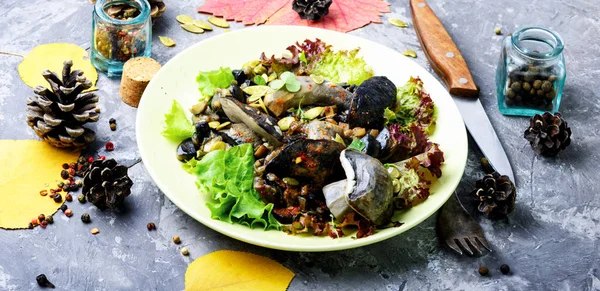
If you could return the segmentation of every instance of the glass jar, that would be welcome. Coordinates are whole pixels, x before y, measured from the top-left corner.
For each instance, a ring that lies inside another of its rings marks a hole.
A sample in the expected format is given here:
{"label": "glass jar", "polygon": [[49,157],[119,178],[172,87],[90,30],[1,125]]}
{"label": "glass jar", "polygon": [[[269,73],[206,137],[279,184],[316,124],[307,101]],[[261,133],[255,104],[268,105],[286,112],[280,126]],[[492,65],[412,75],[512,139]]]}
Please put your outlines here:
{"label": "glass jar", "polygon": [[151,8],[147,0],[98,0],[95,4],[93,13],[92,44],[92,64],[99,70],[106,73],[110,77],[121,76],[124,63],[129,59],[135,57],[144,56],[149,57],[151,53],[151,20],[150,16]]}
{"label": "glass jar", "polygon": [[500,112],[505,115],[531,116],[548,111],[554,113],[558,111],[561,101],[564,83],[566,78],[565,60],[562,53],[564,46],[561,37],[556,33],[548,29],[540,27],[525,27],[504,38],[502,42],[501,55],[496,74],[497,99]]}

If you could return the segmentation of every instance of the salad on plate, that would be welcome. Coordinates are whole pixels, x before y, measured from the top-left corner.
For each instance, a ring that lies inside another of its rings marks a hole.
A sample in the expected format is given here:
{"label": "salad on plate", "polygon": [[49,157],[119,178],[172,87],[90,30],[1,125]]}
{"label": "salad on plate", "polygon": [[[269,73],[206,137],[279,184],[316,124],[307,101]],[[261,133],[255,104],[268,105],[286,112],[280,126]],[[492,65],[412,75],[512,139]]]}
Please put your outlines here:
{"label": "salad on plate", "polygon": [[441,168],[444,157],[439,145],[430,141],[429,136],[435,129],[435,105],[418,77],[412,77],[398,87],[385,76],[375,76],[373,71],[359,54],[359,50],[335,50],[320,39],[308,40],[287,47],[287,53],[280,57],[263,55],[234,69],[223,67],[199,73],[196,78],[199,88],[199,101],[188,110],[192,116],[175,100],[165,116],[163,136],[178,143],[175,154],[187,172],[196,176],[196,184],[201,195],[211,197],[206,204],[213,219],[269,230],[282,230],[291,234],[327,235],[336,238],[354,233],[357,238],[368,236],[385,227],[400,227],[402,222],[393,220],[394,211],[406,211],[429,197],[431,184],[442,175]]}

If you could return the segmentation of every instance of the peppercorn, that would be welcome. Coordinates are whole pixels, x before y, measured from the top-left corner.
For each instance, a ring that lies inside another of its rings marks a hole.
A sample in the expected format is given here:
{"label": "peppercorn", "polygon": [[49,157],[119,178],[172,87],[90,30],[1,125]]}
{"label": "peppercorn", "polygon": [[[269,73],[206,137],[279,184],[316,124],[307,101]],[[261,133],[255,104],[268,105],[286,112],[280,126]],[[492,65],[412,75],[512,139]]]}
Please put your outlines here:
{"label": "peppercorn", "polygon": [[520,82],[516,82],[512,83],[510,87],[514,92],[518,92],[520,91],[522,87]]}
{"label": "peppercorn", "polygon": [[501,273],[505,275],[509,273],[510,271],[510,267],[506,264],[502,264],[500,267],[500,269]]}
{"label": "peppercorn", "polygon": [[64,211],[64,213],[67,217],[71,217],[73,214],[73,213],[72,209],[68,209]]}
{"label": "peppercorn", "polygon": [[40,193],[41,196],[47,196],[48,194],[48,190],[41,190]]}
{"label": "peppercorn", "polygon": [[69,177],[71,177],[75,175],[75,170],[74,168],[70,168],[68,171]]}
{"label": "peppercorn", "polygon": [[60,206],[60,210],[64,212],[67,210],[68,210],[68,206],[65,204],[64,204]]}
{"label": "peppercorn", "polygon": [[54,198],[53,198],[55,202],[59,203],[62,202],[62,196],[58,193],[57,192],[54,196]]}
{"label": "peppercorn", "polygon": [[45,229],[47,227],[48,223],[48,222],[44,220],[45,221],[41,221],[40,223],[40,226]]}
{"label": "peppercorn", "polygon": [[182,255],[187,256],[189,255],[189,252],[187,248],[186,247],[182,247],[180,251]]}
{"label": "peppercorn", "polygon": [[154,223],[153,222],[149,222],[147,225],[148,232],[149,231],[151,231],[156,229],[156,227]]}
{"label": "peppercorn", "polygon": [[40,222],[45,220],[45,215],[44,214],[40,214],[38,217],[38,219]]}
{"label": "peppercorn", "polygon": [[114,145],[113,143],[109,141],[109,142],[106,143],[105,147],[107,151],[113,151],[114,149]]}
{"label": "peppercorn", "polygon": [[88,157],[87,161],[88,163],[92,163],[94,160],[95,159],[91,156],[89,157]]}
{"label": "peppercorn", "polygon": [[57,183],[57,185],[60,189],[61,188],[64,186],[64,182],[61,181]]}
{"label": "peppercorn", "polygon": [[501,35],[502,33],[500,28],[496,28],[494,31],[496,35]]}
{"label": "peppercorn", "polygon": [[28,229],[33,229],[33,227],[34,227],[32,223],[30,222],[28,225]]}
{"label": "peppercorn", "polygon": [[32,219],[30,223],[34,226],[38,225],[39,224],[37,219]]}
{"label": "peppercorn", "polygon": [[173,238],[173,242],[176,244],[180,244],[181,242],[180,237],[178,236],[174,236]]}
{"label": "peppercorn", "polygon": [[47,216],[45,219],[45,221],[49,224],[53,224],[53,216]]}
{"label": "peppercorn", "polygon": [[116,120],[114,118],[110,118],[109,120],[109,124],[116,124]]}
{"label": "peppercorn", "polygon": [[40,287],[44,287],[55,288],[55,285],[49,281],[45,275],[43,274],[39,274],[41,275],[36,276],[36,280],[38,284]]}
{"label": "peppercorn", "polygon": [[72,202],[72,195],[69,193],[68,192],[65,196],[65,200],[68,202]]}
{"label": "peppercorn", "polygon": [[551,91],[553,87],[551,82],[547,81],[545,81],[543,82],[541,87],[544,92],[546,92],[546,93]]}
{"label": "peppercorn", "polygon": [[81,156],[78,158],[78,163],[81,164],[85,163],[86,161],[85,157]]}
{"label": "peppercorn", "polygon": [[75,162],[71,162],[69,165],[70,170],[71,169],[75,169],[75,168],[77,164]]}
{"label": "peppercorn", "polygon": [[90,215],[88,213],[84,213],[83,215],[82,213],[81,219],[83,223],[90,223],[91,221]]}
{"label": "peppercorn", "polygon": [[78,196],[78,201],[83,204],[84,203],[86,203],[86,200],[85,195],[81,194],[79,195]]}
{"label": "peppercorn", "polygon": [[102,161],[106,159],[106,157],[104,156],[99,156],[98,160],[101,160]]}
{"label": "peppercorn", "polygon": [[64,169],[68,169],[69,168],[69,164],[65,163],[63,164],[62,165],[63,170]]}
{"label": "peppercorn", "polygon": [[489,270],[488,267],[484,266],[480,266],[482,267],[479,267],[478,271],[481,276],[486,276],[489,274]]}
{"label": "peppercorn", "polygon": [[67,179],[69,176],[69,172],[66,170],[62,170],[60,174],[61,178],[63,179]]}
{"label": "peppercorn", "polygon": [[117,127],[116,123],[113,123],[109,125],[111,130],[114,131],[116,131]]}

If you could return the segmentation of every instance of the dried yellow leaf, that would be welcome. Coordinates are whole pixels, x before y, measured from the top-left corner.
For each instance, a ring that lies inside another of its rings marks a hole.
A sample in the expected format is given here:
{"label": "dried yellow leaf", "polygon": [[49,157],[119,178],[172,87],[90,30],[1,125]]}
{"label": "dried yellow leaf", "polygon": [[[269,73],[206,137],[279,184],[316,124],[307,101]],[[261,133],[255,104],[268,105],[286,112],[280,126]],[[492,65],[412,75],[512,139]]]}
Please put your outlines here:
{"label": "dried yellow leaf", "polygon": [[98,77],[98,73],[88,57],[88,53],[82,48],[76,45],[67,43],[53,43],[40,45],[34,48],[29,54],[24,57],[23,61],[19,64],[18,69],[19,74],[24,83],[30,87],[34,88],[37,86],[50,87],[42,75],[42,72],[47,69],[54,72],[62,72],[64,60],[73,60],[72,70],[83,70],[85,78],[93,82],[93,86],[86,91],[93,91],[98,89],[95,86]]}
{"label": "dried yellow leaf", "polygon": [[189,265],[185,274],[185,291],[224,290],[251,290],[274,291],[285,291],[295,274],[277,262],[265,257],[249,253],[225,250],[221,250],[208,254],[197,259]]}
{"label": "dried yellow leaf", "polygon": [[212,31],[213,29],[211,25],[206,22],[202,20],[194,20],[193,23],[196,26],[205,30]]}
{"label": "dried yellow leaf", "polygon": [[406,56],[416,58],[417,56],[415,51],[413,50],[405,50],[405,51],[401,53]]}
{"label": "dried yellow leaf", "polygon": [[176,45],[175,40],[174,42],[171,38],[164,36],[158,36],[159,39],[161,43],[167,47],[171,47]]}
{"label": "dried yellow leaf", "polygon": [[[61,150],[41,141],[29,140],[0,140],[0,148],[3,152],[0,156],[0,165],[5,165],[0,168],[0,228],[11,229],[20,229],[27,228],[32,219],[42,214],[47,217],[52,215],[61,206],[46,194],[52,189],[56,189],[63,163],[75,162],[79,156],[79,152]],[[39,193],[46,189],[45,196]]]}
{"label": "dried yellow leaf", "polygon": [[389,17],[388,22],[395,26],[403,28],[405,28],[409,27],[408,24],[401,20],[396,18],[390,18]]}
{"label": "dried yellow leaf", "polygon": [[176,18],[177,21],[182,24],[193,24],[194,22],[193,18],[191,16],[185,15],[178,15]]}
{"label": "dried yellow leaf", "polygon": [[225,20],[221,18],[214,17],[210,17],[206,20],[212,24],[218,27],[225,28],[229,28],[229,23]]}
{"label": "dried yellow leaf", "polygon": [[181,24],[180,26],[185,30],[192,33],[200,34],[204,32],[204,30],[203,29],[196,26],[192,24]]}

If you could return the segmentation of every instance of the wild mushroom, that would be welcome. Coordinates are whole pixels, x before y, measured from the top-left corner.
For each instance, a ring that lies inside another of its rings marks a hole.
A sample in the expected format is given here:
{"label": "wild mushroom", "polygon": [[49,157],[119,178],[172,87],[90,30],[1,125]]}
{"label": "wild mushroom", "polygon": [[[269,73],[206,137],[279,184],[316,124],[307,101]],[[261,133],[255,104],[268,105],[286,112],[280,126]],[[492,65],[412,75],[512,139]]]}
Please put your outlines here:
{"label": "wild mushroom", "polygon": [[280,116],[285,113],[291,108],[295,108],[300,105],[336,105],[343,106],[346,99],[352,95],[352,93],[330,81],[325,81],[319,84],[315,82],[308,76],[298,76],[297,79],[301,85],[301,89],[297,92],[289,92],[284,89],[277,90],[273,90],[267,93],[264,98],[264,102],[267,108],[276,116]]}
{"label": "wild mushroom", "polygon": [[360,215],[376,225],[383,225],[389,222],[393,214],[393,191],[392,180],[384,166],[376,159],[367,155],[351,149],[347,149],[341,152],[340,158],[341,164],[346,174],[346,180],[339,181],[326,185],[323,190],[327,205],[333,215],[339,220],[352,209]]}
{"label": "wild mushroom", "polygon": [[275,146],[283,146],[283,137],[281,131],[277,125],[277,120],[266,114],[261,112],[257,109],[243,103],[231,97],[220,97],[220,104],[227,117],[233,122],[243,123],[256,133],[264,138],[270,143]]}

